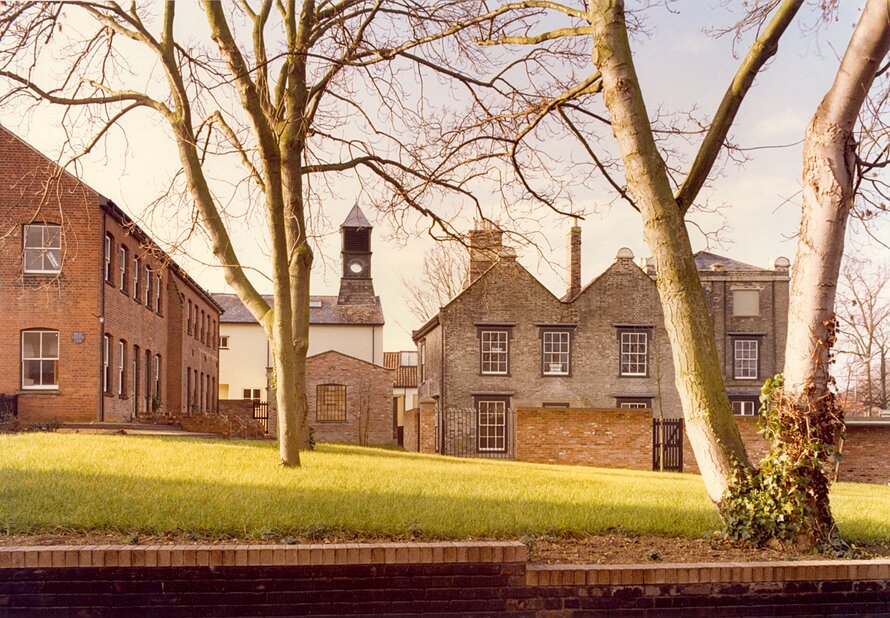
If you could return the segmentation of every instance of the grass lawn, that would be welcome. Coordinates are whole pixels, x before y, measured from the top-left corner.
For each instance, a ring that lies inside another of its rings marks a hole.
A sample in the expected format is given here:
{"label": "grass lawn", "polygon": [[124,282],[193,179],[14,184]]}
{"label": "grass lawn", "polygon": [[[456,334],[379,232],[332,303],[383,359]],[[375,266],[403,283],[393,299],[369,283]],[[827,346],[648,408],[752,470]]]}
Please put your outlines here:
{"label": "grass lawn", "polygon": [[[328,534],[376,537],[424,536],[430,538],[501,538],[535,534],[593,535],[618,528],[634,533],[697,538],[720,526],[699,476],[444,458],[380,449],[325,445],[305,455],[303,469],[277,468],[277,446],[267,442],[232,441],[76,434],[31,433],[0,436],[0,534],[42,534],[72,532],[163,534],[167,532],[184,532],[213,537],[259,538],[265,534],[303,537]],[[890,488],[883,485],[841,484],[833,488],[832,505],[843,532],[855,542],[890,540]]]}

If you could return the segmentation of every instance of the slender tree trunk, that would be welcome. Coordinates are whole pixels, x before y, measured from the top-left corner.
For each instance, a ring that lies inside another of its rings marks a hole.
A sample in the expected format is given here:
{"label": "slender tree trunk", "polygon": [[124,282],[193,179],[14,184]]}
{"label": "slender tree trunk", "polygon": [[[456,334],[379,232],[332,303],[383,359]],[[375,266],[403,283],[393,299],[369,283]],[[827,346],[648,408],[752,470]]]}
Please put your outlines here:
{"label": "slender tree trunk", "polygon": [[[824,97],[808,127],[804,147],[802,220],[791,282],[788,337],[785,356],[784,389],[779,405],[783,428],[777,439],[788,444],[788,452],[810,444],[835,444],[842,426],[843,414],[829,388],[831,383],[830,366],[836,326],[835,301],[848,217],[854,200],[855,123],[877,72],[890,47],[890,0],[869,0],[855,29],[831,89]],[[802,530],[818,541],[828,540],[835,530],[828,503],[828,483],[823,466],[818,466],[812,472],[807,492],[812,518]]]}
{"label": "slender tree trunk", "polygon": [[611,116],[612,129],[621,149],[627,183],[643,217],[645,239],[655,259],[657,270],[657,284],[665,316],[665,326],[670,339],[677,384],[683,406],[687,432],[710,497],[719,506],[733,472],[740,466],[749,466],[745,448],[733,418],[730,404],[726,393],[711,320],[692,251],[683,215],[673,195],[663,160],[657,150],[633,62],[627,35],[623,4],[620,0],[595,0],[590,3],[590,22],[594,29],[594,62],[602,75],[604,99]]}

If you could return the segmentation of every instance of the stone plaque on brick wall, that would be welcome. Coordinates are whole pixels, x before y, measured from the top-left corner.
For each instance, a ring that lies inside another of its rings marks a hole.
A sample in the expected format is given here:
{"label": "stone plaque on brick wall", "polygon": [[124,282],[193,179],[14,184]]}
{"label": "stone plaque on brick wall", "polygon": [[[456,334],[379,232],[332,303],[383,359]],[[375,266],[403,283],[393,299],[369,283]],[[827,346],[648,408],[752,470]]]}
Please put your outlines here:
{"label": "stone plaque on brick wall", "polygon": [[84,332],[76,331],[71,334],[71,339],[74,344],[81,344],[85,341],[85,337]]}

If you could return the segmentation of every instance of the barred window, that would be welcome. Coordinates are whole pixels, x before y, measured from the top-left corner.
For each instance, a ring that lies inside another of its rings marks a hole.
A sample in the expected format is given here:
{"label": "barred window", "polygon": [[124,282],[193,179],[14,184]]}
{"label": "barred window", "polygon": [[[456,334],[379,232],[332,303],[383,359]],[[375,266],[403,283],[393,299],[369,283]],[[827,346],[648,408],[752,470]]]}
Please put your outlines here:
{"label": "barred window", "polygon": [[570,344],[571,334],[567,331],[544,331],[542,335],[543,362],[543,374],[548,376],[559,375],[569,375],[570,369]]}
{"label": "barred window", "polygon": [[45,224],[24,225],[24,272],[34,274],[60,273],[61,269],[61,237],[59,225]]}
{"label": "barred window", "polygon": [[346,403],[346,385],[338,384],[319,384],[316,390],[316,420],[328,422],[341,422],[347,420]]}
{"label": "barred window", "polygon": [[734,339],[734,379],[758,379],[758,340],[754,339]]}
{"label": "barred window", "polygon": [[644,376],[648,375],[648,339],[649,333],[644,330],[629,330],[620,332],[620,376]]}
{"label": "barred window", "polygon": [[493,451],[506,452],[506,423],[507,401],[503,399],[495,399],[487,400],[483,399],[477,401],[477,419],[478,451]]}
{"label": "barred window", "polygon": [[483,330],[481,333],[481,373],[485,374],[504,375],[508,374],[509,340],[509,334],[507,330]]}

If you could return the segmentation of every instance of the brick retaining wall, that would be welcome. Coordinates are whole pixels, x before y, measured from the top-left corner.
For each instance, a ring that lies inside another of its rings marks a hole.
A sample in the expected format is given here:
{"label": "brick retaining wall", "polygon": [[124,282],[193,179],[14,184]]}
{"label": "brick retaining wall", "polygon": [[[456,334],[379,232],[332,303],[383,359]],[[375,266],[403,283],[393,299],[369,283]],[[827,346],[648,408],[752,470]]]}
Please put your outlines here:
{"label": "brick retaining wall", "polygon": [[890,561],[807,561],[782,563],[553,566],[527,566],[525,546],[517,542],[344,545],[185,546],[19,547],[0,548],[0,617],[73,615],[168,616],[318,615],[418,613],[567,617],[605,611],[631,615],[739,615],[788,613],[831,615],[890,612]]}

